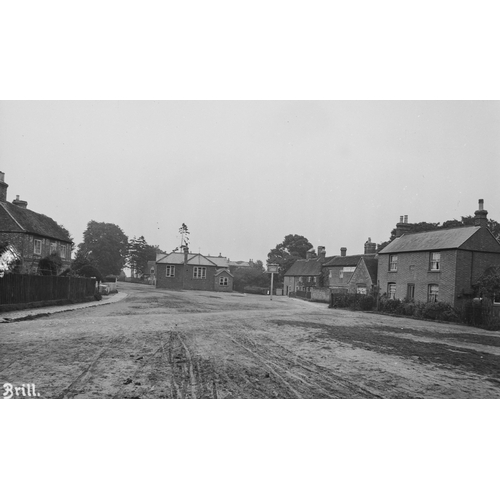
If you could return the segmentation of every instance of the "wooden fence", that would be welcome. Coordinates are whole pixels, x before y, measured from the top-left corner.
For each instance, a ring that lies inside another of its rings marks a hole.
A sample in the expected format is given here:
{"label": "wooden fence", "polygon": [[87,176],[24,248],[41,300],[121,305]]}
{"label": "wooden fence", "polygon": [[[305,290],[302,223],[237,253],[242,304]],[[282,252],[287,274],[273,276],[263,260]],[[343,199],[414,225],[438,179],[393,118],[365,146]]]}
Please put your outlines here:
{"label": "wooden fence", "polygon": [[11,304],[19,304],[39,302],[54,300],[66,300],[79,301],[94,295],[96,281],[94,278],[72,277],[46,276],[23,274],[5,274],[0,280],[0,305]]}

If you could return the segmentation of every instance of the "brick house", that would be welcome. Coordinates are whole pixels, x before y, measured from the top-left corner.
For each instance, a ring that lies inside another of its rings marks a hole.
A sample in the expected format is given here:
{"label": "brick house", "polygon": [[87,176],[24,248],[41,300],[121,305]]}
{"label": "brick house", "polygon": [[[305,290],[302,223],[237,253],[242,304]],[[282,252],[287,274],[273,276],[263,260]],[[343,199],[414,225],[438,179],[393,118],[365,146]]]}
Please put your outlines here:
{"label": "brick house", "polygon": [[20,200],[19,196],[11,203],[7,202],[7,185],[4,180],[4,173],[0,171],[0,243],[11,245],[21,257],[21,263],[19,271],[23,273],[36,273],[41,259],[55,252],[61,257],[63,270],[69,267],[71,262],[72,241],[64,230],[54,220],[47,216],[27,209],[27,202]]}
{"label": "brick house", "polygon": [[322,275],[322,265],[327,260],[326,255],[325,247],[319,245],[316,257],[314,251],[308,251],[305,259],[297,259],[284,275],[284,280],[283,285],[285,294],[290,296],[290,293],[303,292],[310,292],[312,287],[317,287],[322,285],[321,279]]}
{"label": "brick house", "polygon": [[487,227],[487,211],[483,209],[483,200],[479,200],[479,209],[475,213],[475,225],[419,233],[405,234],[407,219],[396,225],[396,239],[379,252],[378,265],[378,277],[381,294],[387,293],[387,297],[401,299],[407,298],[425,302],[441,301],[460,309],[462,299],[473,295],[472,287],[485,270],[493,266],[500,266],[500,244]]}
{"label": "brick house", "polygon": [[322,268],[323,278],[324,285],[329,287],[332,292],[337,293],[370,293],[377,282],[377,265],[376,244],[371,242],[370,237],[364,246],[365,254],[347,255],[347,247],[341,247],[341,256],[336,256],[325,262]]}
{"label": "brick house", "polygon": [[173,252],[166,255],[158,254],[156,262],[156,288],[162,288],[182,290],[199,290],[229,292],[233,291],[233,274],[229,271],[228,260],[224,257],[214,257],[204,256],[200,254],[191,254],[186,247],[183,252]]}

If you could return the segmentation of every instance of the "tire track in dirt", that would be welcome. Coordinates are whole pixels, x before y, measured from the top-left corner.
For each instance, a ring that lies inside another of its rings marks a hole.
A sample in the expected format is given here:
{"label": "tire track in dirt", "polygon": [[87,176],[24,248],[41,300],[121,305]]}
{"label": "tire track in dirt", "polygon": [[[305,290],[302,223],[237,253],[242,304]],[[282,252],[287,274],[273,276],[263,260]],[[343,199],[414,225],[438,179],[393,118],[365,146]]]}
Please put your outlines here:
{"label": "tire track in dirt", "polygon": [[[311,384],[328,394],[328,397],[335,398],[341,398],[357,396],[361,396],[367,398],[381,398],[382,396],[371,391],[365,387],[347,380],[335,374],[330,370],[314,363],[301,357],[296,353],[286,348],[277,342],[264,335],[261,336],[269,343],[274,344],[281,352],[281,354],[270,351],[254,342],[251,338],[247,338],[248,342],[252,343],[255,349],[259,349],[264,352],[273,355],[276,359],[280,360],[288,358],[293,367],[299,366],[301,369],[314,375],[317,381],[321,382],[324,386],[315,383]],[[338,393],[339,386],[348,392],[347,396]],[[338,392],[332,393],[330,390],[336,386]]]}
{"label": "tire track in dirt", "polygon": [[[372,392],[361,386],[353,383],[339,376],[337,376],[329,370],[302,358],[295,353],[285,348],[265,335],[261,336],[266,340],[273,344],[277,347],[279,352],[268,347],[259,345],[252,339],[250,335],[246,335],[242,340],[251,346],[250,351],[257,357],[276,367],[276,369],[282,371],[282,377],[290,377],[300,382],[309,389],[305,397],[312,398],[320,397],[325,397],[333,399],[340,398],[380,398],[381,396]],[[311,374],[315,379],[310,379]]]}
{"label": "tire track in dirt", "polygon": [[94,367],[99,359],[107,349],[106,346],[99,351],[97,355],[83,371],[60,393],[58,397],[59,399],[66,398],[72,398],[79,392],[75,391],[75,387],[82,383],[82,382],[88,378],[91,371]]}

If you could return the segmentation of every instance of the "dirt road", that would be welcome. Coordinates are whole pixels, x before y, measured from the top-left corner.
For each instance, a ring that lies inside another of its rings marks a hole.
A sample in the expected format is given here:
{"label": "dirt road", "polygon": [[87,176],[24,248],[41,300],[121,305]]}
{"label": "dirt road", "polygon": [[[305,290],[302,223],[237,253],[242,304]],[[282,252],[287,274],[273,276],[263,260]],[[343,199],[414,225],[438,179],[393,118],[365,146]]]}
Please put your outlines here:
{"label": "dirt road", "polygon": [[500,334],[457,325],[427,322],[363,313],[328,309],[326,305],[277,296],[271,301],[265,296],[203,292],[179,292],[160,290],[144,285],[120,284],[120,290],[129,294],[125,300],[100,307],[57,314],[44,318],[0,325],[0,389],[5,382],[17,386],[34,383],[41,398],[498,398],[500,394]]}

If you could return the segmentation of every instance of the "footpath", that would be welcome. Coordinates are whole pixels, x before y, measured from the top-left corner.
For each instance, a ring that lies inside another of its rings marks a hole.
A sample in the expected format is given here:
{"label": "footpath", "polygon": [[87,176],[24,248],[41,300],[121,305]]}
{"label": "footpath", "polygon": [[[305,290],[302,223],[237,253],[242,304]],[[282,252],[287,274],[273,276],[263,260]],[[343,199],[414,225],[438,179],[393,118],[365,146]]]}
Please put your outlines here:
{"label": "footpath", "polygon": [[123,292],[119,292],[111,295],[103,295],[101,301],[96,301],[74,304],[69,304],[61,306],[55,306],[36,308],[0,313],[0,323],[6,323],[31,319],[41,316],[48,316],[55,313],[65,312],[74,310],[100,306],[120,301],[127,297],[128,294]]}

